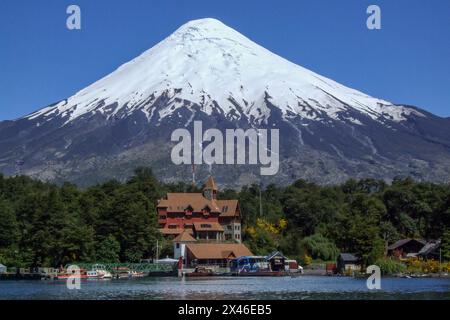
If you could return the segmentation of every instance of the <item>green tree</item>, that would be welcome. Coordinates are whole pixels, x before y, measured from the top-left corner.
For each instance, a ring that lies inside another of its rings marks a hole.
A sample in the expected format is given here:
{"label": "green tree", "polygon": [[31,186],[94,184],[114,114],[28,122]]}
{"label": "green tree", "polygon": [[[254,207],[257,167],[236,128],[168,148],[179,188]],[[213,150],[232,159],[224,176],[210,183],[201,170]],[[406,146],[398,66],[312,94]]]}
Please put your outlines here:
{"label": "green tree", "polygon": [[450,261],[450,229],[449,229],[444,232],[444,233],[441,240],[441,250],[442,256],[445,260]]}
{"label": "green tree", "polygon": [[325,261],[334,261],[338,257],[339,251],[335,244],[330,240],[326,238],[320,234],[315,234],[305,238],[301,241],[301,245],[305,250],[308,255],[315,259],[319,259]]}
{"label": "green tree", "polygon": [[114,236],[110,235],[109,235],[101,242],[99,244],[96,250],[96,261],[104,263],[116,263],[120,262],[119,256],[120,252],[120,243],[116,240]]}
{"label": "green tree", "polygon": [[4,248],[8,248],[14,244],[16,244],[19,239],[19,234],[18,225],[13,208],[10,203],[0,198],[0,249]]}

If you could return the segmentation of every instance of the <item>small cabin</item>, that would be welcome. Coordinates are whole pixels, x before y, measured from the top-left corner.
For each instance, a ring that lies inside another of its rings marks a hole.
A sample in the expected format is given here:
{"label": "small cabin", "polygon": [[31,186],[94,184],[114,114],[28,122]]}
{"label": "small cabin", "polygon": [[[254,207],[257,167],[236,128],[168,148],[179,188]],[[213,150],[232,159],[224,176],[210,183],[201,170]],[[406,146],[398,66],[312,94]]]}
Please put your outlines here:
{"label": "small cabin", "polygon": [[421,239],[405,238],[407,239],[402,239],[388,246],[388,256],[394,257],[400,259],[404,259],[410,257],[415,257],[425,245],[427,242]]}
{"label": "small cabin", "polygon": [[268,261],[270,268],[271,271],[285,271],[285,262],[287,259],[282,253],[278,251],[274,251],[266,257],[267,262]]}
{"label": "small cabin", "polygon": [[0,265],[0,274],[6,273],[7,271],[7,267],[5,265],[1,264]]}
{"label": "small cabin", "polygon": [[337,272],[342,274],[348,272],[350,272],[359,271],[361,267],[360,260],[358,257],[353,254],[349,253],[342,253],[338,256],[337,260],[336,269],[337,267]]}

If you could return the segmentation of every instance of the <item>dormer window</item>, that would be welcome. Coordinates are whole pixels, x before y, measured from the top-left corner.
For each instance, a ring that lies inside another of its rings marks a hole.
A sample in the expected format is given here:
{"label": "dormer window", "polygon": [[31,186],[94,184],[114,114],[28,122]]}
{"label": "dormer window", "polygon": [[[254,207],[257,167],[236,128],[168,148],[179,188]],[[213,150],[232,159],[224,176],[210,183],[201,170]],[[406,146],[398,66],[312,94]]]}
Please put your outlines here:
{"label": "dormer window", "polygon": [[210,207],[209,206],[205,206],[202,211],[203,215],[205,216],[209,216],[209,215],[211,211]]}
{"label": "dormer window", "polygon": [[191,205],[190,205],[184,209],[186,216],[192,216],[193,211],[194,211]]}

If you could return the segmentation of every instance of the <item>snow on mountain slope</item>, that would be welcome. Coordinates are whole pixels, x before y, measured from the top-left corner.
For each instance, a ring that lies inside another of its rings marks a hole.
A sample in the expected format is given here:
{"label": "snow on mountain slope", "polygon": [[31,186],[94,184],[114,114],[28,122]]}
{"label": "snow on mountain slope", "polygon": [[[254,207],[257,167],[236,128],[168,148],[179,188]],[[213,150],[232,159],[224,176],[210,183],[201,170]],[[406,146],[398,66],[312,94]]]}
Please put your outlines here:
{"label": "snow on mountain slope", "polygon": [[0,122],[0,173],[13,176],[17,171],[46,181],[61,182],[68,181],[87,186],[114,178],[125,181],[138,166],[151,167],[163,181],[190,180],[192,166],[176,166],[170,159],[172,146],[171,133],[182,126],[193,131],[193,121],[202,121],[204,128],[216,128],[220,130],[255,127],[280,129],[280,169],[277,175],[262,182],[258,166],[198,166],[197,173],[206,176],[212,173],[223,185],[238,187],[252,183],[289,183],[300,178],[323,184],[341,183],[350,178],[373,178],[391,180],[399,176],[409,176],[421,181],[447,182],[450,177],[450,132],[449,119],[443,119],[415,106],[397,105],[361,93],[292,63],[268,51],[215,19],[201,19],[185,24],[163,41],[110,74],[67,99],[20,119]]}
{"label": "snow on mountain slope", "polygon": [[[268,118],[271,111],[266,105],[266,98],[275,106],[280,109],[285,119],[298,116],[308,120],[326,121],[326,117],[338,120],[340,114],[346,111],[358,112],[380,122],[390,121],[401,122],[412,113],[419,116],[423,116],[419,111],[403,106],[398,106],[386,101],[374,98],[333,81],[292,63],[272,53],[215,19],[202,19],[189,22],[181,27],[170,36],[135,59],[121,66],[114,72],[84,89],[68,99],[50,107],[45,108],[26,117],[30,119],[43,118],[45,122],[56,116],[64,118],[66,124],[81,116],[98,112],[109,118],[116,116],[120,112],[121,118],[139,109],[150,121],[157,113],[161,119],[173,114],[175,110],[183,106],[191,107],[194,103],[201,106],[201,111],[209,115],[215,108],[219,108],[231,119],[239,119],[243,115],[260,123]],[[171,99],[165,107],[156,111],[152,104],[161,95],[166,95]],[[346,120],[358,125],[362,124],[359,120],[350,117]],[[236,112],[236,105],[240,107],[240,111]]]}

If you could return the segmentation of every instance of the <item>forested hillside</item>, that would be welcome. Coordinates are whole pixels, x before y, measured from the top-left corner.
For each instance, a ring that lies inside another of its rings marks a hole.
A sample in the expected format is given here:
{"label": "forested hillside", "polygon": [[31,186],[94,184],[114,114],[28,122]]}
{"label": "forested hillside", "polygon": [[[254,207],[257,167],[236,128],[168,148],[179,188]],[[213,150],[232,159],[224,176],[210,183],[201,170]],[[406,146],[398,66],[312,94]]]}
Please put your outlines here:
{"label": "forested hillside", "polygon": [[[224,190],[218,194],[221,199],[239,198],[243,219],[243,237],[245,242],[255,254],[266,254],[272,250],[279,249],[285,254],[303,261],[311,259],[333,260],[339,252],[350,252],[358,254],[368,264],[383,256],[387,244],[404,237],[421,237],[427,239],[443,239],[443,256],[450,259],[450,186],[415,182],[409,179],[397,179],[391,185],[375,180],[350,181],[338,186],[320,186],[300,180],[287,187],[268,186],[261,190],[261,209],[259,187],[255,185],[245,187],[241,190]],[[138,261],[143,258],[154,258],[157,239],[162,246],[162,255],[170,254],[171,243],[159,235],[155,207],[157,200],[167,192],[194,192],[200,191],[186,183],[164,184],[157,181],[149,169],[138,169],[127,183],[112,181],[85,189],[81,189],[69,183],[59,186],[34,180],[24,176],[7,178],[0,174],[0,263],[10,266],[58,266],[73,262],[99,262]]]}

